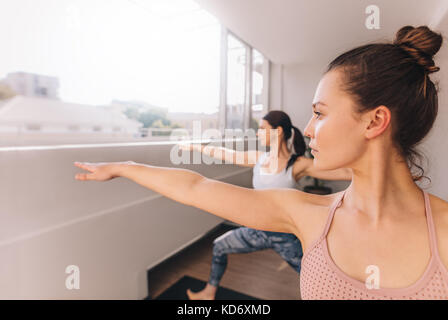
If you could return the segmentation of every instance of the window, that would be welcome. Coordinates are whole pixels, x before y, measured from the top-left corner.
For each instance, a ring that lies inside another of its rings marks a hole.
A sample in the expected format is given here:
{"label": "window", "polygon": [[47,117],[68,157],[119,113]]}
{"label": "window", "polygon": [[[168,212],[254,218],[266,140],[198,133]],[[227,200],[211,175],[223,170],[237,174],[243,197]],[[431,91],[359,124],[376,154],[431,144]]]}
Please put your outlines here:
{"label": "window", "polygon": [[80,129],[79,125],[69,125],[68,128],[69,131],[79,131]]}
{"label": "window", "polygon": [[33,124],[31,123],[26,125],[26,129],[30,131],[39,131],[41,130],[41,126],[38,124]]}
{"label": "window", "polygon": [[244,42],[228,31],[224,29],[223,36],[224,48],[223,52],[227,63],[222,64],[222,72],[226,75],[221,79],[225,79],[225,86],[221,88],[225,93],[224,97],[221,101],[221,106],[225,111],[222,113],[225,118],[224,125],[226,129],[252,129],[257,130],[260,121],[263,115],[267,113],[268,90],[267,81],[269,66],[269,61],[263,57],[261,53]]}
{"label": "window", "polygon": [[47,91],[47,88],[43,88],[44,87],[40,88],[37,88],[36,93],[36,95],[45,96],[49,95],[48,94]]}
{"label": "window", "polygon": [[267,71],[267,63],[261,53],[254,49],[252,49],[252,81],[251,112],[250,128],[257,130],[259,126],[259,123],[263,116],[268,112],[267,108],[266,91],[264,88],[265,84],[264,83],[265,77],[264,75]]}
{"label": "window", "polygon": [[[83,1],[61,0],[13,0],[6,3],[0,12],[0,36],[6,49],[0,51],[0,114],[0,145],[31,144],[99,143],[114,140],[109,137],[116,137],[121,141],[167,140],[176,129],[183,129],[191,135],[195,122],[200,123],[202,131],[209,129],[246,129],[254,126],[252,116],[256,116],[265,87],[260,84],[260,61],[264,65],[266,60],[249,45],[222,27],[218,21],[193,0],[99,0]],[[29,124],[36,129],[21,130]],[[20,12],[20,19],[16,19],[16,12]]]}
{"label": "window", "polygon": [[227,48],[227,90],[226,113],[226,128],[235,129],[244,129],[244,114],[246,91],[246,57],[248,49],[243,43],[230,34],[229,33],[227,40],[228,41]]}

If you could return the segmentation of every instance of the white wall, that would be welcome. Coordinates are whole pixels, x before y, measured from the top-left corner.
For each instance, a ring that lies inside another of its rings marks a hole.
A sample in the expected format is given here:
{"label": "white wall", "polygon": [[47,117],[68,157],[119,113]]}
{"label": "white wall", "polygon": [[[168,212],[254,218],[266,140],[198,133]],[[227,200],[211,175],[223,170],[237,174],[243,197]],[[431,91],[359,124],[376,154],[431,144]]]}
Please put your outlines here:
{"label": "white wall", "polygon": [[282,110],[283,106],[283,94],[282,83],[283,79],[282,72],[282,66],[278,64],[270,63],[269,78],[269,101],[268,110]]}
{"label": "white wall", "polygon": [[440,67],[440,71],[432,75],[431,78],[434,81],[439,81],[439,105],[438,114],[432,130],[423,144],[423,150],[429,161],[429,167],[426,171],[428,176],[432,181],[427,191],[440,197],[445,200],[448,200],[448,139],[446,138],[448,135],[448,13],[445,16],[437,27],[437,30],[441,32],[444,37],[444,42],[441,49],[437,54],[435,58],[436,65]]}
{"label": "white wall", "polygon": [[[169,160],[170,144],[157,144],[146,146],[85,147],[77,148],[60,148],[41,150],[0,151],[0,299],[141,299],[147,295],[146,270],[199,237],[221,223],[222,219],[190,206],[183,205],[153,192],[124,178],[120,178],[105,182],[79,181],[74,179],[75,173],[83,171],[73,166],[73,161],[86,161],[91,162],[132,160],[159,166],[172,166]],[[179,165],[204,175],[242,186],[251,187],[251,169],[227,165]],[[80,290],[67,290],[65,286],[66,277],[65,268],[72,264],[80,267]]]}

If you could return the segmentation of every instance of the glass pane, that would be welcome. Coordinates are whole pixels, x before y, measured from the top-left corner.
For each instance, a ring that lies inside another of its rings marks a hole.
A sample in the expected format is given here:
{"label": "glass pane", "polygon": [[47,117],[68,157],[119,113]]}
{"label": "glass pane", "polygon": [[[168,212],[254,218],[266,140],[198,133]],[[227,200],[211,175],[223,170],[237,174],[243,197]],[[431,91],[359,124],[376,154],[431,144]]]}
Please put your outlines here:
{"label": "glass pane", "polygon": [[263,55],[259,52],[253,48],[252,53],[252,81],[251,114],[251,120],[250,127],[257,131],[261,118],[264,116],[265,110],[262,99],[263,89],[263,67],[264,59]]}
{"label": "glass pane", "polygon": [[233,129],[243,129],[244,122],[243,122],[245,98],[246,68],[246,47],[237,39],[229,34],[228,39],[227,83],[227,85],[226,128]]}

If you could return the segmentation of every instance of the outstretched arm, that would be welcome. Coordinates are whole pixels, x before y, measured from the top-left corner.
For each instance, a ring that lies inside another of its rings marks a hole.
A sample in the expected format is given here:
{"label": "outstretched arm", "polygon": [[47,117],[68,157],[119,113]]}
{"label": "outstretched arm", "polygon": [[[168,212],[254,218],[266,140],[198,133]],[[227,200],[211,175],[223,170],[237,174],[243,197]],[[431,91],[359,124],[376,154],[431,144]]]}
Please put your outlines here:
{"label": "outstretched arm", "polygon": [[256,163],[262,151],[253,150],[243,151],[238,151],[222,147],[198,144],[179,144],[180,149],[189,151],[192,150],[200,152],[209,156],[213,158],[221,160],[224,163],[228,163],[246,167],[253,167]]}
{"label": "outstretched arm", "polygon": [[80,168],[90,171],[91,173],[81,173],[74,176],[78,180],[88,180],[105,181],[117,177],[124,177],[180,203],[193,206],[223,218],[251,228],[263,230],[300,234],[292,217],[293,213],[302,212],[307,212],[307,197],[313,196],[294,189],[271,189],[257,190],[238,186],[207,178],[191,170],[176,168],[160,167],[132,162],[122,163],[74,163]]}
{"label": "outstretched arm", "polygon": [[327,180],[352,180],[352,170],[348,168],[342,168],[331,170],[321,170],[317,168],[313,165],[313,159],[305,157],[299,157],[294,164],[293,171],[294,176],[296,179],[296,181],[305,176],[310,176],[318,179]]}

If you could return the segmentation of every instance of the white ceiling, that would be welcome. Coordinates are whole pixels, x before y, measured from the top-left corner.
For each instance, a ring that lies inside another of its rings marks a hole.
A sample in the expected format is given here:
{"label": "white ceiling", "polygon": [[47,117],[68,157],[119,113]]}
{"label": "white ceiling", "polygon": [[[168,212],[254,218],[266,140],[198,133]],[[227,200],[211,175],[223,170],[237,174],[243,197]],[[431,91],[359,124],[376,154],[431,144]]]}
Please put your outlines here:
{"label": "white ceiling", "polygon": [[[392,40],[396,31],[404,25],[423,25],[447,27],[447,23],[439,23],[447,17],[448,5],[448,0],[300,0],[194,0],[203,8],[219,19],[221,23],[238,36],[261,52],[275,63],[286,65],[315,62],[327,62],[337,54],[353,47],[369,42]],[[365,21],[368,15],[364,11],[369,4],[376,4],[380,9],[380,30],[368,30],[365,26]],[[448,35],[447,29],[444,35]]]}

